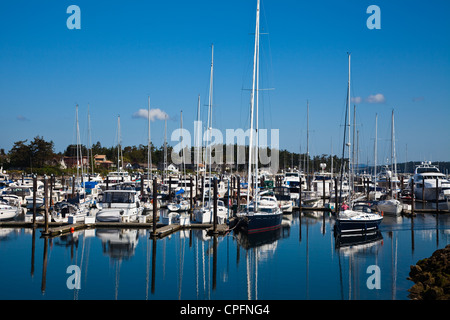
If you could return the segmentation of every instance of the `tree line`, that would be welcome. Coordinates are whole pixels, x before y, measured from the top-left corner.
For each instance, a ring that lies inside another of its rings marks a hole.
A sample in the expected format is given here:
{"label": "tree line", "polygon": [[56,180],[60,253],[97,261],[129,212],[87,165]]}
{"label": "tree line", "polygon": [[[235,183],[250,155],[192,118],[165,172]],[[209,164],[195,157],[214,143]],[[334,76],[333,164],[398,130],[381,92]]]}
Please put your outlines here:
{"label": "tree line", "polygon": [[[3,149],[0,149],[0,164],[4,169],[13,170],[21,170],[26,172],[45,173],[52,173],[59,174],[64,171],[60,168],[60,161],[65,157],[77,157],[77,146],[72,144],[67,146],[67,148],[62,152],[55,153],[53,141],[46,141],[42,136],[36,136],[32,141],[22,140],[14,142],[12,149],[7,152]],[[324,154],[311,156],[304,154],[295,153],[285,150],[279,150],[279,169],[286,171],[299,168],[303,171],[316,172],[321,170],[320,163],[326,163],[326,171],[338,172],[341,164],[341,158]],[[146,164],[148,155],[148,146],[141,144],[137,146],[126,146],[122,148],[121,154],[124,163],[139,164]],[[89,148],[84,145],[80,146],[79,153],[83,156],[105,155],[108,160],[117,163],[118,151],[117,146],[111,147],[102,146],[100,142],[97,142]],[[151,144],[151,157],[153,166],[164,162],[164,145],[157,147]],[[398,164],[399,172],[403,172],[403,168],[408,172],[413,172],[415,165],[420,163],[411,161],[405,164]],[[450,162],[439,162],[439,167],[442,172],[450,171]],[[240,171],[245,170],[247,163],[233,166],[233,171]],[[173,148],[167,145],[167,163],[171,164],[171,155]],[[234,164],[238,163],[237,159],[238,155],[238,147],[235,143],[234,148]],[[195,149],[191,148],[191,159],[195,158]],[[226,159],[225,152],[223,152],[223,162],[225,165]],[[244,146],[246,156],[248,153],[248,146]],[[222,150],[226,150],[226,145],[222,145]],[[266,154],[270,154],[270,150],[266,150]],[[364,168],[370,172],[372,168]]]}

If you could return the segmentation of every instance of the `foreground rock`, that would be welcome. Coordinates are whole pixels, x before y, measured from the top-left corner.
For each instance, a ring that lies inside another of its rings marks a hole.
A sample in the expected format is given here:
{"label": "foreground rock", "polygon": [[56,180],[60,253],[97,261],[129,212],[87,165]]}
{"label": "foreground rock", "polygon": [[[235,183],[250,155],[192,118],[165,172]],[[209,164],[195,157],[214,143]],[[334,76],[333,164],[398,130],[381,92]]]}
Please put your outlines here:
{"label": "foreground rock", "polygon": [[413,281],[416,283],[408,290],[410,293],[408,298],[415,300],[450,300],[450,245],[448,245],[443,249],[441,249],[434,252],[431,257],[418,261],[416,265],[410,266],[410,271],[408,279]]}

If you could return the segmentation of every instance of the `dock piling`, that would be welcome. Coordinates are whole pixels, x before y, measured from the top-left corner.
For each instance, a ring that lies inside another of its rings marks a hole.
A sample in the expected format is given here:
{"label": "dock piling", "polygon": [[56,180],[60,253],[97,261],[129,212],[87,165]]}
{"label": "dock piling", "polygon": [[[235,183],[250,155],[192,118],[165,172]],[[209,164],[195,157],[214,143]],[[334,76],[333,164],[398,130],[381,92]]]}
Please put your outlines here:
{"label": "dock piling", "polygon": [[412,200],[411,212],[411,216],[414,216],[415,204],[415,192],[414,188],[415,188],[414,176],[411,180],[411,194],[412,192],[411,196]]}
{"label": "dock piling", "polygon": [[303,178],[299,177],[299,201],[298,205],[300,213],[302,210],[302,179]]}
{"label": "dock piling", "polygon": [[37,183],[37,178],[36,174],[33,174],[33,226],[37,225],[36,224],[36,201]]}
{"label": "dock piling", "polygon": [[217,232],[217,199],[218,201],[217,192],[217,179],[214,179],[214,185],[213,183],[214,189],[214,194],[213,198],[214,200],[213,204],[214,216],[214,226],[213,233],[216,234]]}
{"label": "dock piling", "polygon": [[44,198],[45,216],[45,229],[44,234],[48,234],[48,224],[49,220],[48,213],[48,178],[45,174],[44,177]]}
{"label": "dock piling", "polygon": [[157,209],[158,211],[157,204],[157,180],[158,179],[154,178],[153,183],[153,236],[156,237],[156,229],[157,219],[156,221],[157,213]]}
{"label": "dock piling", "polygon": [[439,182],[437,175],[436,178],[436,183],[435,192],[436,202],[435,200],[436,206],[436,214],[440,213],[439,212],[439,195],[438,180]]}

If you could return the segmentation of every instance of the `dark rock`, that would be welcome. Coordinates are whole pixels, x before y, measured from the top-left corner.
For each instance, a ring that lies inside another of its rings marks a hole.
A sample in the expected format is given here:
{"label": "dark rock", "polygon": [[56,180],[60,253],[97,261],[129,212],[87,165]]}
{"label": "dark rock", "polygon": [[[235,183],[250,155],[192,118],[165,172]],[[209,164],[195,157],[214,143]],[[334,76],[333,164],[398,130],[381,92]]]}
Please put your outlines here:
{"label": "dark rock", "polygon": [[410,293],[409,298],[416,300],[450,300],[450,245],[447,245],[444,249],[436,250],[431,257],[424,259],[418,261],[416,265],[410,267],[410,271],[408,279],[416,283],[408,290]]}

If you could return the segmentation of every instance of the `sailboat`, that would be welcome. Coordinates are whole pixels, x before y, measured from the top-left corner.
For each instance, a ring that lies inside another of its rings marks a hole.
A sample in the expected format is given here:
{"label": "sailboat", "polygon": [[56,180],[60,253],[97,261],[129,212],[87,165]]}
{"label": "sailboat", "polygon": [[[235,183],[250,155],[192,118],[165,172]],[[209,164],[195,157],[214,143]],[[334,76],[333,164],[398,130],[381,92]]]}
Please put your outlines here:
{"label": "sailboat", "polygon": [[255,159],[255,184],[253,200],[250,202],[250,188],[252,180],[252,159],[253,137],[253,121],[254,109],[256,109],[256,134],[258,134],[258,108],[259,74],[259,38],[260,32],[259,28],[260,22],[260,0],[257,0],[255,39],[253,70],[253,80],[251,96],[250,136],[249,147],[248,183],[247,194],[247,207],[245,211],[237,214],[239,221],[240,228],[248,233],[255,233],[273,230],[280,228],[283,214],[277,203],[276,196],[257,194],[258,186],[258,140],[256,136]]}
{"label": "sailboat", "polygon": [[[211,160],[211,145],[210,143],[209,150],[207,153],[207,158],[209,162],[209,176],[208,181],[205,186],[205,179],[203,179],[203,184],[202,189],[204,190],[203,194],[202,205],[194,210],[194,218],[196,222],[203,223],[212,223],[214,219],[213,201],[212,200],[213,196],[211,190],[212,183]],[[211,143],[212,136],[211,132],[212,128],[212,109],[213,85],[214,63],[214,46],[212,43],[211,52],[210,82],[209,90],[208,117],[207,125],[208,127],[208,139]],[[217,215],[219,223],[225,223],[227,216],[227,211],[223,201],[218,201],[217,208]],[[208,195],[209,200],[205,201],[205,195]],[[205,160],[205,169],[206,167],[206,158]],[[207,186],[207,189],[204,188]],[[206,175],[206,169],[205,172]]]}
{"label": "sailboat", "polygon": [[76,220],[84,220],[86,216],[88,216],[90,212],[90,207],[94,202],[93,197],[88,197],[86,193],[85,184],[80,179],[79,169],[81,168],[81,177],[83,177],[83,159],[80,139],[80,135],[78,115],[78,105],[76,105],[76,135],[77,143],[76,141],[77,172],[76,177],[71,177],[77,182],[73,184],[76,189],[71,191],[74,195],[76,191],[76,197],[57,202],[54,206],[51,206],[50,211],[52,219],[56,222],[68,222],[68,215],[76,216]]}
{"label": "sailboat", "polygon": [[[184,197],[185,190],[186,188],[186,184],[185,184],[183,189],[182,185],[180,189],[175,194],[176,198],[171,202],[167,204],[167,209],[172,212],[179,212],[186,211],[189,209],[190,203]],[[184,147],[182,144],[182,150],[181,148],[182,154],[183,172],[183,176],[185,176],[185,170]],[[182,110],[181,113],[180,119],[181,123],[181,129],[183,128],[182,117]],[[183,137],[180,138],[183,139]]]}
{"label": "sailboat", "polygon": [[400,181],[398,179],[397,175],[395,149],[395,142],[394,119],[394,110],[392,110],[391,135],[391,170],[386,170],[387,176],[387,182],[390,183],[391,197],[380,201],[376,204],[378,209],[386,214],[398,215],[402,212],[403,208],[401,202],[397,199],[393,197],[398,195],[397,185]]}
{"label": "sailboat", "polygon": [[[348,119],[346,119],[347,123],[344,127],[344,145],[342,159],[345,159],[344,154],[346,145],[348,149],[349,176],[350,192],[347,204],[344,201],[344,203],[338,212],[335,225],[336,231],[341,233],[354,232],[365,232],[375,230],[377,230],[383,218],[383,216],[373,212],[367,205],[354,205],[351,197],[353,192],[352,175],[353,166],[350,171],[351,157],[350,146],[351,146],[350,142],[346,143],[346,139],[350,140],[350,88],[351,54],[348,52],[348,81],[347,104],[347,113]],[[341,164],[341,173],[340,180],[342,184],[344,168],[345,164]]]}

